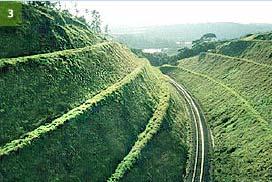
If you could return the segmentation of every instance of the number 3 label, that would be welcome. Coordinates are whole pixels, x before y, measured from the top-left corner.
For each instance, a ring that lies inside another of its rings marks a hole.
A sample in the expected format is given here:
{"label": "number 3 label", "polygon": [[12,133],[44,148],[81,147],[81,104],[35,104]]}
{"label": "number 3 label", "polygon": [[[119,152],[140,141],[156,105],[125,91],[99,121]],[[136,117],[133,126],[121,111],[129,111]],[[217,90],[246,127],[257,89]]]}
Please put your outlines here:
{"label": "number 3 label", "polygon": [[14,17],[14,13],[13,9],[8,9],[8,18],[13,18]]}
{"label": "number 3 label", "polygon": [[[12,0],[6,1],[0,0],[0,27],[5,26],[20,26],[22,23],[22,3],[18,1],[10,1]],[[0,35],[1,37],[1,32]]]}

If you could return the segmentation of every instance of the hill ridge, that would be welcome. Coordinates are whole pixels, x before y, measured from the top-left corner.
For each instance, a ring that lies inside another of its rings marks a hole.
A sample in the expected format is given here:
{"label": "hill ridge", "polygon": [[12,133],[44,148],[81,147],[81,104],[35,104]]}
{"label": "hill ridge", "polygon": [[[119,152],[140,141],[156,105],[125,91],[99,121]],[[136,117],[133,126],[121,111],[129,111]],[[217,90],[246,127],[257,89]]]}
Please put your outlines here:
{"label": "hill ridge", "polygon": [[216,53],[218,53],[229,56],[235,57],[252,60],[256,62],[258,62],[263,63],[267,65],[271,65],[271,60],[272,56],[270,48],[272,44],[271,40],[266,41],[258,40],[243,40],[239,39],[239,40],[228,41],[228,42],[222,44],[215,49]]}
{"label": "hill ridge", "polygon": [[[76,49],[73,51],[64,51],[48,54],[37,55],[28,57],[18,58],[4,59],[5,61],[0,68],[0,106],[1,114],[0,123],[1,127],[0,144],[1,145],[18,138],[25,133],[33,130],[40,125],[47,123],[69,111],[71,109],[79,105],[96,94],[102,89],[104,89],[120,80],[135,69],[140,63],[135,56],[121,45],[117,43],[106,42],[92,47],[87,47],[84,49]],[[15,116],[22,118],[19,120]]]}
{"label": "hill ridge", "polygon": [[[107,40],[108,36],[90,29],[84,17],[74,16],[56,7],[42,7],[38,4],[32,3],[23,3],[22,12],[24,23],[20,26],[9,29],[0,27],[0,42],[2,42],[0,56],[0,161],[0,181],[64,181],[75,181],[79,180],[96,181],[106,181],[116,173],[123,175],[129,170],[128,174],[132,174],[141,160],[147,159],[153,161],[145,163],[149,168],[156,169],[153,173],[143,172],[139,177],[132,175],[138,179],[148,179],[149,175],[165,180],[164,176],[158,177],[157,173],[171,167],[175,162],[175,166],[167,178],[174,181],[184,179],[187,157],[187,115],[183,106],[183,101],[173,88],[168,87],[167,83],[161,80],[162,75],[160,71],[149,64],[147,60],[140,59],[125,45],[111,40]],[[158,167],[157,161],[164,158],[165,154],[169,155],[169,160]],[[162,146],[158,152],[156,146]]]}
{"label": "hill ridge", "polygon": [[234,89],[240,95],[249,102],[252,107],[261,114],[264,119],[269,122],[271,121],[271,107],[269,107],[272,102],[270,95],[272,90],[270,90],[272,69],[268,66],[260,66],[247,61],[242,60],[238,60],[223,56],[218,55],[205,54],[207,55],[201,55],[198,57],[194,57],[190,59],[186,59],[179,62],[179,66],[207,75],[220,81],[226,85]]}
{"label": "hill ridge", "polygon": [[45,53],[55,51],[82,47],[100,42],[104,40],[102,36],[93,32],[84,21],[80,21],[80,19],[73,17],[70,13],[63,11],[51,8],[39,6],[35,6],[21,2],[22,6],[22,12],[23,22],[21,26],[14,27],[10,28],[0,27],[0,35],[1,33],[0,42],[3,42],[0,46],[1,51],[0,54],[0,58],[9,58],[27,55],[33,55],[41,53]]}
{"label": "hill ridge", "polygon": [[218,56],[227,58],[236,60],[243,61],[254,64],[260,66],[270,68],[272,68],[272,65],[264,64],[266,63],[259,63],[249,59],[236,57],[226,55],[218,53],[205,53],[205,54],[213,56]]}
{"label": "hill ridge", "polygon": [[15,65],[21,63],[27,62],[31,60],[32,59],[46,58],[46,57],[50,58],[54,58],[68,53],[68,55],[69,55],[90,50],[109,45],[117,44],[117,43],[109,41],[103,41],[105,42],[95,44],[90,46],[87,46],[79,48],[68,49],[64,50],[54,51],[53,52],[37,54],[33,55],[21,56],[13,58],[0,58],[0,69],[6,66],[11,65]]}
{"label": "hill ridge", "polygon": [[249,111],[250,109],[251,111],[255,116],[256,114],[256,118],[257,118],[262,122],[269,123],[264,119],[262,118],[261,114],[252,107],[249,102],[245,99],[238,93],[232,88],[226,85],[220,81],[213,78],[204,74],[196,72],[193,71],[185,68],[179,67],[177,68],[179,68],[196,75],[207,79],[221,86],[226,90],[227,90],[234,95],[239,99],[240,99],[245,106],[248,107]]}

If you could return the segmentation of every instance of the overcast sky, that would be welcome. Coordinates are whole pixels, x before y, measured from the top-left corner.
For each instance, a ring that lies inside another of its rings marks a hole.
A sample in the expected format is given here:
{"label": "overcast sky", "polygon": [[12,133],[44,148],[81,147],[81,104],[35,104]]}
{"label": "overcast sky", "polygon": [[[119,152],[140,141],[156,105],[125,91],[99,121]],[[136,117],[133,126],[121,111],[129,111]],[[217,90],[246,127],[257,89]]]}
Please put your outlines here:
{"label": "overcast sky", "polygon": [[[208,1],[204,2],[200,1],[147,1],[149,2],[139,1],[78,1],[77,5],[79,9],[83,10],[87,8],[91,10],[98,10],[102,16],[103,24],[108,24],[111,26],[118,26],[122,25],[131,26],[164,25],[173,24],[200,23],[213,22],[225,22],[248,23],[272,23],[272,1],[220,1],[222,2]],[[65,6],[70,7],[69,3]]]}

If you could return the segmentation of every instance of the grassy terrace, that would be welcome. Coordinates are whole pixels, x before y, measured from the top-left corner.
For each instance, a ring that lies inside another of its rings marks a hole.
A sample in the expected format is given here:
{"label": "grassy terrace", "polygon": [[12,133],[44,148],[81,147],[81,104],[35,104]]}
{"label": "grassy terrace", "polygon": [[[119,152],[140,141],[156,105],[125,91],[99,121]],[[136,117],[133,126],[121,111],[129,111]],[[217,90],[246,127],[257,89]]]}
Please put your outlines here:
{"label": "grassy terrace", "polygon": [[77,49],[61,51],[57,52],[24,57],[8,59],[0,59],[0,111],[1,115],[0,122],[0,146],[24,134],[59,117],[73,108],[80,105],[85,101],[109,86],[119,81],[136,68],[138,64],[134,55],[118,44],[108,42],[89,47]]}
{"label": "grassy terrace", "polygon": [[264,120],[265,120],[271,124],[272,118],[272,91],[271,87],[272,79],[272,71],[271,66],[265,65],[242,59],[240,60],[226,56],[214,54],[208,54],[205,56],[200,56],[200,58],[196,57],[189,60],[185,60],[180,62],[183,68],[196,71],[196,72],[204,74],[221,82],[226,86],[230,88],[235,92],[242,98],[258,113],[262,116]]}
{"label": "grassy terrace", "polygon": [[161,67],[162,71],[172,75],[177,81],[185,85],[193,93],[195,97],[199,99],[207,117],[208,123],[212,130],[215,140],[215,144],[212,163],[214,169],[212,177],[216,181],[268,181],[272,178],[270,171],[271,171],[272,161],[270,160],[272,149],[272,133],[271,126],[264,120],[260,114],[251,107],[247,100],[242,97],[232,88],[226,85],[217,78],[213,78],[202,73],[201,70],[206,64],[199,65],[198,73],[196,67],[193,71],[189,63],[181,61],[178,67]]}
{"label": "grassy terrace", "polygon": [[231,60],[234,61],[238,61],[250,63],[257,66],[269,68],[272,68],[272,65],[261,63],[247,59],[244,58],[234,57],[229,56],[220,54],[212,53],[205,53],[206,55],[217,58],[218,59],[229,59],[231,62]]}
{"label": "grassy terrace", "polygon": [[107,181],[110,182],[114,181],[118,181],[123,177],[126,172],[128,172],[139,158],[143,149],[152,139],[154,135],[156,135],[160,128],[165,115],[168,108],[169,104],[170,95],[169,90],[166,89],[166,85],[163,85],[161,89],[162,89],[162,92],[160,96],[161,97],[158,105],[152,117],[146,126],[145,130],[141,133],[139,135],[137,140],[130,151],[127,155],[117,167],[115,171],[112,175]]}
{"label": "grassy terrace", "polygon": [[152,117],[143,132],[139,135],[137,140],[127,155],[118,165],[115,171],[107,181],[158,181],[162,179],[172,181],[185,180],[186,170],[186,166],[188,147],[190,144],[187,143],[190,130],[189,123],[189,119],[186,111],[184,98],[182,98],[172,86],[162,84],[162,91],[160,101]]}
{"label": "grassy terrace", "polygon": [[188,159],[187,159],[191,144],[189,143],[191,134],[190,124],[191,122],[187,113],[185,106],[185,102],[184,98],[180,96],[176,89],[169,85],[170,96],[169,105],[167,111],[161,124],[160,128],[157,132],[152,138],[141,151],[140,156],[133,166],[123,177],[120,181],[161,181],[162,179],[165,181],[181,181],[185,180],[186,170],[186,165],[188,168]]}
{"label": "grassy terrace", "polygon": [[[0,127],[0,181],[89,181],[93,182],[110,181],[144,181],[151,180],[160,181],[164,180],[171,181],[183,180],[186,170],[189,128],[188,123],[188,117],[185,111],[183,98],[179,97],[178,93],[163,80],[161,72],[152,66],[145,60],[139,59],[129,49],[122,45],[111,41],[106,41],[103,35],[94,33],[83,19],[75,17],[67,12],[45,7],[23,4],[22,9],[23,22],[22,26],[6,28],[0,26]],[[161,175],[167,171],[167,175]]]}
{"label": "grassy terrace", "polygon": [[[1,164],[1,173],[5,179],[10,180],[26,179],[31,180],[48,180],[85,179],[93,181],[105,181],[114,171],[119,161],[126,156],[136,140],[139,133],[143,132],[146,125],[152,116],[159,101],[158,94],[160,90],[158,73],[153,71],[154,70],[148,65],[137,71],[137,70],[120,82],[99,94],[79,107],[72,110],[48,125],[43,126],[26,135],[22,140],[15,141],[1,148],[2,159]],[[8,153],[12,147],[22,147],[28,145],[15,152]],[[20,144],[26,142],[26,145]]]}
{"label": "grassy terrace", "polygon": [[62,116],[54,120],[50,123],[45,125],[40,126],[34,130],[23,135],[25,136],[19,139],[15,140],[14,140],[0,148],[0,157],[7,155],[11,152],[15,151],[28,145],[35,139],[39,138],[43,135],[47,133],[55,130],[66,123],[81,116],[85,112],[90,110],[97,105],[101,101],[105,99],[111,95],[114,92],[118,91],[122,87],[127,84],[128,84],[134,80],[143,70],[144,69],[144,65],[135,70],[119,82],[116,83],[104,90],[103,90],[98,94],[91,98],[87,100],[81,105],[71,110]]}
{"label": "grassy terrace", "polygon": [[266,40],[238,40],[236,41],[232,41],[227,43],[220,47],[217,51],[218,53],[230,56],[243,58],[255,61],[256,62],[272,65],[272,53],[271,51],[272,41]]}

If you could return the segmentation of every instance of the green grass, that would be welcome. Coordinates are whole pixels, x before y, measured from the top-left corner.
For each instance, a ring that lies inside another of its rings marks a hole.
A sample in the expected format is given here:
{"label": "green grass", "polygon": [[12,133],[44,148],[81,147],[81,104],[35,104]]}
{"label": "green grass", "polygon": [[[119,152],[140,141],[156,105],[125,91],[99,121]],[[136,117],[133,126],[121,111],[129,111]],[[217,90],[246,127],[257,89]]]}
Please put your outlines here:
{"label": "green grass", "polygon": [[[226,85],[218,78],[213,78],[202,73],[205,69],[212,73],[211,69],[215,72],[217,67],[207,63],[204,60],[200,61],[191,59],[192,62],[180,61],[179,67],[163,67],[162,71],[172,75],[177,81],[185,85],[201,103],[210,127],[214,136],[215,142],[214,151],[212,155],[212,163],[214,171],[213,170],[212,176],[215,181],[271,181],[271,164],[272,134],[271,127],[268,123],[263,121],[259,114],[255,112],[250,107],[247,101],[231,87]],[[218,58],[214,64],[219,64],[220,60]],[[240,69],[237,65],[232,67],[233,68]],[[222,62],[221,70],[225,68]],[[228,61],[229,64],[234,61]],[[241,65],[241,62],[236,63]]]}
{"label": "green grass", "polygon": [[233,57],[221,54],[211,53],[202,53],[202,55],[207,55],[211,57],[213,57],[217,59],[221,59],[219,60],[224,59],[224,60],[228,59],[230,61],[238,61],[250,63],[257,66],[269,68],[272,68],[272,65],[260,63],[256,62],[252,60],[246,59],[245,58]]}
{"label": "green grass", "polygon": [[89,30],[84,24],[73,18],[60,12],[46,8],[38,7],[32,7],[32,6],[23,4],[22,9],[22,13],[23,21],[21,26],[13,27],[0,27],[0,35],[1,33],[0,42],[1,42],[0,47],[0,58],[10,57],[14,57],[37,54],[67,49],[82,47],[100,42],[103,39]]}
{"label": "green grass", "polygon": [[187,114],[185,106],[185,102],[184,98],[180,96],[176,89],[169,85],[170,93],[170,100],[168,109],[166,114],[156,135],[154,135],[151,141],[147,143],[145,147],[142,149],[141,154],[139,158],[129,172],[125,174],[123,178],[119,181],[184,181],[186,173],[186,168],[188,161],[188,155],[190,143],[190,120]]}
{"label": "green grass", "polygon": [[128,84],[136,78],[143,70],[145,65],[143,65],[135,70],[124,78],[123,80],[112,85],[106,89],[101,91],[100,93],[91,98],[87,100],[81,105],[71,110],[65,114],[58,118],[54,120],[50,123],[45,125],[40,126],[34,130],[25,134],[23,138],[11,141],[11,142],[0,148],[0,157],[4,155],[8,155],[11,152],[13,152],[30,144],[34,139],[39,138],[44,134],[55,130],[62,125],[63,125],[67,122],[76,118],[83,114],[85,112],[96,106],[99,102],[105,99],[111,95],[114,92],[118,91],[122,87],[127,84]]}
{"label": "green grass", "polygon": [[266,32],[268,33],[261,33],[257,34],[254,36],[254,40],[270,40],[271,42],[272,38],[272,33],[270,32]]}
{"label": "green grass", "polygon": [[236,94],[238,98],[242,99],[248,106],[257,115],[261,115],[262,118],[271,124],[272,118],[272,90],[270,86],[272,82],[272,70],[270,66],[257,63],[249,62],[246,60],[238,60],[234,58],[213,54],[208,54],[205,56],[201,56],[201,58],[196,58],[188,60],[181,61],[182,67],[201,73],[212,79],[220,80],[222,86],[227,87],[232,90],[232,92]]}
{"label": "green grass", "polygon": [[65,124],[52,131],[42,135],[34,141],[29,144],[28,146],[4,156],[1,160],[1,173],[6,181],[19,180],[29,180],[33,181],[48,180],[48,181],[57,180],[65,181],[69,179],[74,180],[83,179],[91,181],[105,181],[114,171],[116,166],[122,158],[126,156],[138,136],[144,129],[146,125],[152,116],[159,101],[160,90],[158,73],[153,71],[151,67],[147,66],[142,72],[136,76],[134,80],[124,85],[116,91],[108,95],[105,99],[100,101],[93,107],[89,109],[84,106],[87,110],[82,113],[76,109],[75,113],[79,112],[78,117],[73,117]]}
{"label": "green grass", "polygon": [[141,154],[141,152],[144,148],[150,141],[153,137],[159,130],[169,105],[169,101],[170,95],[168,90],[167,90],[165,85],[163,85],[159,103],[152,117],[149,121],[144,131],[138,135],[138,139],[137,140],[127,155],[117,167],[115,171],[112,175],[107,181],[111,182],[114,181],[119,181],[124,175],[126,173],[132,168],[135,163],[139,158]]}
{"label": "green grass", "polygon": [[[104,181],[113,173],[113,179],[120,178],[125,174],[127,174],[126,178],[131,178],[129,168],[134,179],[150,179],[150,172],[135,174],[133,163],[137,172],[140,169],[145,170],[138,164],[137,160],[145,160],[150,158],[150,155],[154,155],[151,159],[146,165],[152,165],[153,172],[160,170],[171,169],[166,177],[165,175],[157,176],[156,172],[153,177],[157,179],[170,180],[183,179],[186,167],[187,141],[188,134],[183,126],[187,125],[188,120],[187,116],[184,112],[184,105],[180,102],[180,98],[173,88],[171,88],[171,100],[169,103],[169,92],[166,85],[161,83],[161,75],[147,64],[138,68],[119,82],[102,91],[90,99],[80,106],[73,109],[51,123],[41,126],[34,130],[24,135],[23,138],[16,140],[0,148],[1,164],[1,174],[8,180],[23,180],[27,178],[29,180],[58,180],[65,181],[69,179],[75,180],[86,179],[92,181]],[[167,162],[164,156],[165,151],[170,158]],[[155,152],[153,146],[158,149],[160,148],[161,152]],[[159,166],[156,161],[166,161]],[[118,163],[124,157],[122,164],[121,162],[115,170]],[[139,156],[149,156],[149,158],[142,158]],[[178,109],[183,109],[181,114]],[[166,147],[161,147],[162,143]],[[54,160],[54,164],[50,163]]]}
{"label": "green grass", "polygon": [[272,41],[248,40],[249,41],[243,40],[239,40],[235,41],[231,41],[222,45],[223,46],[219,47],[217,51],[218,53],[230,56],[243,58],[252,60],[256,62],[272,65],[272,55],[271,51]]}
{"label": "green grass", "polygon": [[[158,181],[175,181],[184,179],[187,160],[188,146],[188,118],[184,111],[183,99],[179,97],[175,89],[166,84],[160,71],[150,66],[146,60],[139,59],[124,46],[113,42],[107,41],[92,32],[86,24],[68,14],[43,7],[34,7],[27,5],[23,5],[23,25],[19,27],[7,28],[0,27],[0,49],[4,50],[0,54],[0,161],[0,181],[87,181],[98,182],[110,179],[131,180],[131,174],[136,181],[143,181],[150,180],[150,173]],[[161,174],[167,170],[167,176]],[[153,171],[145,170],[147,167]]]}
{"label": "green grass", "polygon": [[32,56],[0,60],[1,63],[0,68],[1,71],[0,76],[0,111],[1,115],[0,122],[1,127],[0,132],[0,144],[2,145],[44,124],[49,122],[75,107],[81,104],[86,100],[111,85],[120,80],[137,67],[138,63],[135,56],[120,45],[115,43],[105,43],[94,46],[78,49],[38,55]]}

